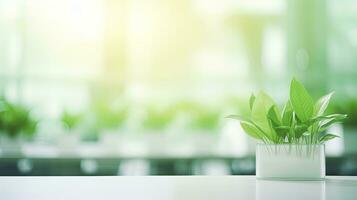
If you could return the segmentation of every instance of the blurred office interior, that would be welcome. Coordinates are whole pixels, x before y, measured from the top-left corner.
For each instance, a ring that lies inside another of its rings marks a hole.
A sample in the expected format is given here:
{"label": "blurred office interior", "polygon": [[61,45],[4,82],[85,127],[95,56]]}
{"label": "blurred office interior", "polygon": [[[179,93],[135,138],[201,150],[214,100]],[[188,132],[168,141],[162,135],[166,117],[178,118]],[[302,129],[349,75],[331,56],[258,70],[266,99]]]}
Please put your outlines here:
{"label": "blurred office interior", "polygon": [[226,114],[248,113],[248,97],[261,89],[267,91],[277,102],[282,103],[288,98],[289,80],[295,76],[306,85],[316,99],[324,93],[336,91],[329,110],[348,114],[348,119],[343,125],[339,124],[328,130],[342,137],[326,144],[327,160],[327,175],[357,175],[357,3],[352,0],[138,0],[0,0],[0,175],[206,175],[255,174],[254,141],[245,135],[236,121],[225,119]]}

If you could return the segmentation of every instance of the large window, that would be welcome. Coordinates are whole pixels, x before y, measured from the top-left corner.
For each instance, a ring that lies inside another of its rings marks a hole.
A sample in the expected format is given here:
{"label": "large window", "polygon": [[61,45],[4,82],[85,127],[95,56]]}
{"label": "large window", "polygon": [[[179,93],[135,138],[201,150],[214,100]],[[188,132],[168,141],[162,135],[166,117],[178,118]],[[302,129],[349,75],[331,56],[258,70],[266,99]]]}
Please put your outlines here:
{"label": "large window", "polygon": [[[289,83],[293,75],[305,83],[315,98],[331,90],[336,91],[337,98],[332,103],[332,107],[352,116],[347,126],[355,127],[356,91],[357,38],[356,7],[353,0],[219,0],[0,0],[0,95],[11,103],[24,105],[38,122],[36,132],[30,143],[35,145],[23,149],[47,155],[63,155],[59,153],[47,154],[49,149],[68,150],[64,155],[89,156],[109,156],[143,158],[152,156],[183,157],[246,157],[254,154],[254,142],[244,134],[238,123],[225,120],[224,115],[248,112],[247,98],[252,93],[263,89],[273,96],[280,105],[287,99]],[[137,160],[139,167],[146,168],[145,161]],[[244,166],[252,171],[249,159]],[[335,130],[343,132],[343,128],[339,125]],[[344,144],[342,139],[338,145]]]}

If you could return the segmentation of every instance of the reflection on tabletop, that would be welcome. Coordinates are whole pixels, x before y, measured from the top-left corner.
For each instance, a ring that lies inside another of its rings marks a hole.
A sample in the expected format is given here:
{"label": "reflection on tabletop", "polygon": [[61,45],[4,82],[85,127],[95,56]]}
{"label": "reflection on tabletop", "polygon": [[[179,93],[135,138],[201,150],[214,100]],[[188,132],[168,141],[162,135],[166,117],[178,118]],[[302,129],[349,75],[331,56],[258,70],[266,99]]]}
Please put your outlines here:
{"label": "reflection on tabletop", "polygon": [[52,199],[50,200],[64,199],[68,200],[75,199],[82,199],[91,200],[103,198],[108,199],[121,199],[121,198],[133,200],[149,199],[162,200],[197,200],[201,199],[208,200],[235,200],[239,199],[250,200],[260,200],[264,199],[281,200],[302,200],[342,200],[349,199],[353,200],[357,199],[357,177],[329,177],[322,181],[288,181],[258,180],[253,176],[146,176],[98,177],[67,177],[0,177],[0,195],[1,199],[14,200],[22,199],[33,200],[39,200]]}

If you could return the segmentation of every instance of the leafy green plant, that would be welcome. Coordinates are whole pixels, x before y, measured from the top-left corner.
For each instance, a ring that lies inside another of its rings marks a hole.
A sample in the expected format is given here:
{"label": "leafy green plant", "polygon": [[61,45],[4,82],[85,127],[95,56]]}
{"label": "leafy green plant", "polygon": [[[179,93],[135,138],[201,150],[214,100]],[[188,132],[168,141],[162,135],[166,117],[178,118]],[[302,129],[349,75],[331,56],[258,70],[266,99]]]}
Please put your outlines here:
{"label": "leafy green plant", "polygon": [[3,99],[1,100],[0,121],[0,131],[8,135],[9,137],[14,138],[20,135],[22,135],[26,137],[32,137],[35,133],[37,129],[37,127],[38,121],[34,119],[31,115],[29,110],[25,107],[20,105],[13,104]]}
{"label": "leafy green plant", "polygon": [[210,131],[214,132],[219,126],[220,113],[215,111],[205,110],[204,111],[198,112],[193,116],[192,122],[191,124],[192,128],[197,129],[203,130]]}
{"label": "leafy green plant", "polygon": [[94,110],[96,121],[96,127],[99,129],[112,129],[117,128],[123,126],[128,115],[128,112],[126,108],[110,106],[110,104],[108,103],[103,103],[101,102],[96,104]]}
{"label": "leafy green plant", "polygon": [[187,102],[180,102],[180,103],[176,105],[176,112],[180,113],[178,112],[186,113],[189,118],[190,119],[188,124],[189,128],[191,128],[197,130],[202,130],[205,131],[201,133],[215,133],[218,128],[219,128],[220,122],[220,112],[213,108],[208,106],[204,106],[201,104],[197,102],[189,101],[185,101]]}
{"label": "leafy green plant", "polygon": [[143,122],[143,126],[148,129],[153,130],[161,130],[167,127],[173,120],[175,116],[175,114],[171,109],[165,110],[160,110],[156,108],[148,108],[146,112],[146,116]]}
{"label": "leafy green plant", "polygon": [[332,114],[326,115],[325,112],[333,93],[330,93],[322,97],[315,102],[303,85],[295,79],[292,79],[290,87],[290,98],[281,111],[274,101],[266,94],[262,91],[256,96],[253,94],[250,98],[249,103],[251,112],[249,116],[231,115],[227,117],[239,120],[242,128],[246,133],[252,137],[262,141],[267,144],[320,144],[339,136],[325,132],[332,124],[341,122],[348,116],[344,114]]}
{"label": "leafy green plant", "polygon": [[83,115],[81,114],[73,114],[66,111],[65,110],[62,114],[61,119],[63,126],[68,130],[72,130],[80,124],[83,119]]}

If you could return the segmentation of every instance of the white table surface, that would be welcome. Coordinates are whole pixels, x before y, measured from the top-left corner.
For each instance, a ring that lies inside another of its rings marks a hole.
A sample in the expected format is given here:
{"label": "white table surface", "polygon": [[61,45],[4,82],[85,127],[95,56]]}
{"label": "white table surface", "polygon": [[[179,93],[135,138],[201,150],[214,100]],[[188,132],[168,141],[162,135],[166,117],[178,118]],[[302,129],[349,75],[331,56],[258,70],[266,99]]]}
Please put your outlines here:
{"label": "white table surface", "polygon": [[111,177],[0,177],[0,199],[3,200],[72,200],[91,200],[95,199],[136,200],[142,199],[165,200],[230,200],[272,199],[277,200],[281,199],[288,200],[296,199],[303,200],[338,200],[342,200],[346,199],[357,200],[357,177],[328,177],[323,181],[278,181],[258,180],[253,176],[148,176],[116,177]]}

